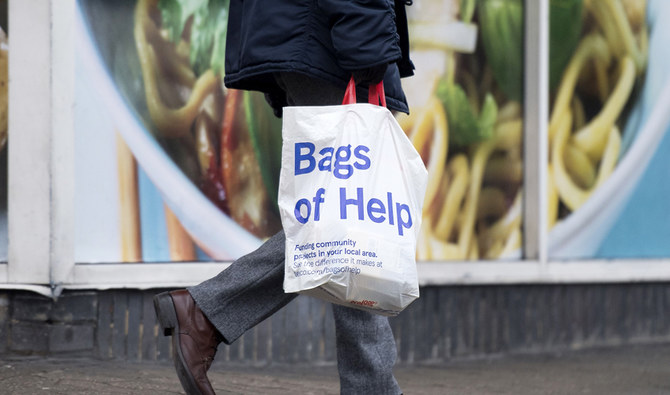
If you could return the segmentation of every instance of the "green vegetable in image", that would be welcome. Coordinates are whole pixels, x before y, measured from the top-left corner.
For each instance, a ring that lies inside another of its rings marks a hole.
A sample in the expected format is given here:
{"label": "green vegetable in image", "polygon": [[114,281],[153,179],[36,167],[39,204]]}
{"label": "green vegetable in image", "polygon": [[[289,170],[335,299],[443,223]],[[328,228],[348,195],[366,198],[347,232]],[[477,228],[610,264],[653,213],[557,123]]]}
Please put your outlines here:
{"label": "green vegetable in image", "polygon": [[442,79],[438,84],[436,91],[436,95],[443,105],[447,114],[447,118],[449,130],[449,144],[459,147],[464,147],[474,143],[486,140],[492,137],[498,109],[494,99],[490,93],[486,95],[480,113],[476,114],[471,107],[467,96],[463,89],[458,85],[446,79]]}
{"label": "green vegetable in image", "polygon": [[495,79],[501,89],[509,99],[518,101],[522,100],[523,66],[524,61],[523,52],[523,31],[524,27],[523,12],[523,0],[480,0],[478,4],[478,11],[480,36],[487,62],[490,66]]}
{"label": "green vegetable in image", "polygon": [[461,0],[460,5],[460,11],[461,21],[465,23],[471,23],[474,13],[476,5],[477,0]]}
{"label": "green vegetable in image", "polygon": [[550,0],[550,7],[549,57],[549,87],[551,92],[558,86],[564,70],[573,54],[579,42],[582,28],[582,14],[583,4],[582,0]]}
{"label": "green vegetable in image", "polygon": [[264,184],[271,200],[273,209],[279,214],[277,199],[278,193],[279,174],[281,167],[281,149],[282,145],[281,128],[281,120],[274,116],[272,109],[267,104],[262,94],[255,92],[245,91],[243,101],[246,125],[248,125],[248,131],[254,150]]}
{"label": "green vegetable in image", "polygon": [[220,75],[224,75],[225,49],[229,0],[159,0],[158,4],[161,14],[163,26],[168,32],[169,38],[176,43],[182,36],[187,22],[192,16],[192,23],[190,33],[190,50],[189,59],[192,67],[198,76],[209,69]]}
{"label": "green vegetable in image", "polygon": [[[479,20],[480,34],[486,59],[491,67],[495,79],[501,89],[509,99],[520,101],[522,97],[524,56],[523,51],[524,10],[522,0],[479,0],[477,9]],[[578,43],[581,31],[583,0],[550,0],[549,19],[549,87],[552,91],[559,82],[563,72]]]}

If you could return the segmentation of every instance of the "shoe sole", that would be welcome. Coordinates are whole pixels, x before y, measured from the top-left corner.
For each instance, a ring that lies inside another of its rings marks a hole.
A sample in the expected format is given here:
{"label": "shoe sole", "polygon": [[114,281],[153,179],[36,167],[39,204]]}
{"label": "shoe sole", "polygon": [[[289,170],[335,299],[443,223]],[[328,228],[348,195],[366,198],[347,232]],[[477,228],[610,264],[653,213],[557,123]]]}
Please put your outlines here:
{"label": "shoe sole", "polygon": [[181,347],[179,336],[179,323],[177,318],[173,300],[168,291],[157,295],[153,299],[156,315],[160,326],[163,331],[164,336],[172,336],[173,350],[175,354],[173,359],[177,374],[183,388],[188,395],[203,395],[198,386],[190,371],[186,366]]}

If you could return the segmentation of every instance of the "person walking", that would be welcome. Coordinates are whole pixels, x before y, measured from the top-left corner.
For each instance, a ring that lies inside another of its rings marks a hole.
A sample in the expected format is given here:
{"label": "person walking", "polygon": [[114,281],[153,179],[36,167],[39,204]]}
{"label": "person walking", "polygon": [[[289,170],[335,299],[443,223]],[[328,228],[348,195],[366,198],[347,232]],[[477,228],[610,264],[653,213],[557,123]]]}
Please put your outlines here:
{"label": "person walking", "polygon": [[[227,34],[224,83],[228,88],[261,91],[279,118],[284,106],[338,105],[342,102],[347,83],[352,75],[361,91],[359,101],[367,102],[367,86],[383,80],[387,105],[391,111],[410,112],[399,79],[412,75],[414,67],[410,60],[405,6],[412,3],[404,0],[271,0],[230,0]],[[187,394],[215,394],[207,375],[220,343],[231,344],[245,332],[273,314],[297,296],[283,292],[285,235],[281,230],[256,250],[238,259],[216,276],[190,288],[157,294],[154,299],[157,317],[164,334],[173,338],[175,370]],[[332,305],[336,336],[337,361],[341,394],[400,394],[401,390],[392,372],[397,352],[394,337],[387,317],[343,306]]]}

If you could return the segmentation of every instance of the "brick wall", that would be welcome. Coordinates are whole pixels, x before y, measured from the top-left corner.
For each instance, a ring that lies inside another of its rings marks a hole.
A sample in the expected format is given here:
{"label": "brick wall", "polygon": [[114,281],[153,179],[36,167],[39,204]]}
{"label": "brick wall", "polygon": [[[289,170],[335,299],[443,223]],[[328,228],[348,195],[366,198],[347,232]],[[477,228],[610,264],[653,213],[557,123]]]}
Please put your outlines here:
{"label": "brick wall", "polygon": [[[430,287],[421,289],[421,297],[398,317],[391,319],[401,363],[438,362],[460,357],[477,357],[522,352],[539,352],[649,342],[670,342],[670,284],[557,285]],[[0,291],[0,355],[24,355],[77,356],[138,361],[168,361],[171,353],[170,340],[159,333],[153,312],[152,297],[161,290],[67,291],[56,301],[31,293],[19,291]],[[232,346],[220,346],[217,363],[252,363],[335,362],[333,321],[330,305],[302,296],[247,333]]]}
{"label": "brick wall", "polygon": [[50,354],[88,352],[95,348],[95,336],[98,325],[98,295],[94,292],[85,292],[69,293],[65,295],[55,303],[50,299],[33,293],[12,291],[0,295],[0,338],[2,342],[0,346],[0,352],[22,354]]}

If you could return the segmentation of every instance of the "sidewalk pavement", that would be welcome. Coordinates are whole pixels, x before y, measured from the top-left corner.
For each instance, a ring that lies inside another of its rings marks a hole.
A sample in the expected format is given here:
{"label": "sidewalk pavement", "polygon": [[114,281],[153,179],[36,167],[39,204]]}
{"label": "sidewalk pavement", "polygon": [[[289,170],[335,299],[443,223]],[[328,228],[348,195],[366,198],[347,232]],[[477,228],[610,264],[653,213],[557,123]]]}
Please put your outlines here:
{"label": "sidewalk pavement", "polygon": [[[472,360],[458,360],[437,365],[399,366],[395,370],[397,379],[406,394],[670,394],[670,344],[624,346],[540,355],[518,355]],[[21,357],[0,359],[0,394],[183,394],[172,365],[79,359]],[[301,394],[339,394],[336,366],[291,365],[256,367],[228,366],[215,363],[209,376],[218,394]]]}

